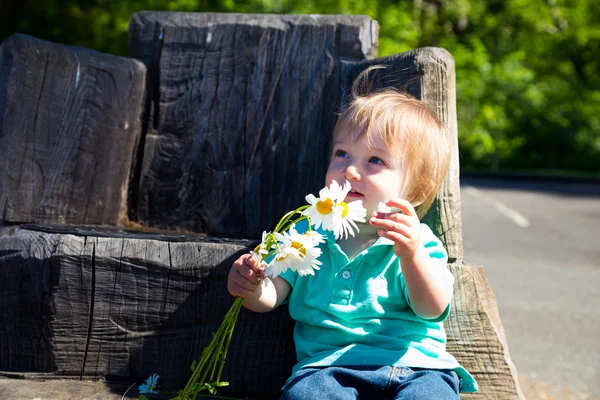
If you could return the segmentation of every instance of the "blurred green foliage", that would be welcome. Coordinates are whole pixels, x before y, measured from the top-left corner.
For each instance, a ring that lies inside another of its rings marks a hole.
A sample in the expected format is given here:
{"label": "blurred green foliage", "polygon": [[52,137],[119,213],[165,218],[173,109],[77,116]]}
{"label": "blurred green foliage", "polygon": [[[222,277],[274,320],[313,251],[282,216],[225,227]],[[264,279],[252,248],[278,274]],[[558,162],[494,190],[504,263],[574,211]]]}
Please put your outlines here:
{"label": "blurred green foliage", "polygon": [[456,62],[458,121],[462,166],[494,170],[514,168],[600,171],[600,9],[593,0],[283,0],[47,0],[41,3],[30,0],[2,0],[0,7],[0,41],[17,32],[27,33],[42,39],[85,47],[120,55],[127,55],[127,32],[129,19],[135,11],[150,10],[213,12],[324,14],[366,14],[380,23],[380,57],[424,46],[440,46],[451,52]]}

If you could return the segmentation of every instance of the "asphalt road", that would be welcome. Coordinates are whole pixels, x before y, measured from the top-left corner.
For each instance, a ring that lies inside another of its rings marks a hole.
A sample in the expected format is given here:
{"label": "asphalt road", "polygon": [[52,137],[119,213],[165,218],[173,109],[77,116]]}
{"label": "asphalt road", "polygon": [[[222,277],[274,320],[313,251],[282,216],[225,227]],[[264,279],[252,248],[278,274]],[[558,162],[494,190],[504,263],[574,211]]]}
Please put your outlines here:
{"label": "asphalt road", "polygon": [[500,314],[506,333],[510,353],[527,399],[600,399],[598,388],[600,384],[600,182],[499,180],[462,177],[461,182],[464,252],[465,262],[483,265],[497,300]]}

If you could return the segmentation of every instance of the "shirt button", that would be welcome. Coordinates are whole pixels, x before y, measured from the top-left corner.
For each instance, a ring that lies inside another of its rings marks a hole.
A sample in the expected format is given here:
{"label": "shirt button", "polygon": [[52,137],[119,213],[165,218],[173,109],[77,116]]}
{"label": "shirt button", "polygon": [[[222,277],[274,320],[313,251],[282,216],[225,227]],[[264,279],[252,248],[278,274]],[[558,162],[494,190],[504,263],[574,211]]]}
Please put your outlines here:
{"label": "shirt button", "polygon": [[349,271],[345,271],[342,273],[342,277],[347,280],[348,279],[350,278],[351,274]]}

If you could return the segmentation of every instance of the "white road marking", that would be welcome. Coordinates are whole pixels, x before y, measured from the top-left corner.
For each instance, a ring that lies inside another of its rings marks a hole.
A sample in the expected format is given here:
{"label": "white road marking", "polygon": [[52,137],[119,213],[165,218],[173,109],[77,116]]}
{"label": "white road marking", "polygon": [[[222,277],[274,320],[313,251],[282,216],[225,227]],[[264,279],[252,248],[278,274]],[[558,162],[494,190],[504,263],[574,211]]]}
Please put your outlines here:
{"label": "white road marking", "polygon": [[476,188],[472,186],[465,186],[466,191],[474,197],[479,197],[483,199],[483,201],[491,205],[499,212],[504,215],[511,220],[518,226],[522,228],[528,227],[531,223],[525,217],[515,210],[507,206],[503,203],[495,199],[484,194]]}

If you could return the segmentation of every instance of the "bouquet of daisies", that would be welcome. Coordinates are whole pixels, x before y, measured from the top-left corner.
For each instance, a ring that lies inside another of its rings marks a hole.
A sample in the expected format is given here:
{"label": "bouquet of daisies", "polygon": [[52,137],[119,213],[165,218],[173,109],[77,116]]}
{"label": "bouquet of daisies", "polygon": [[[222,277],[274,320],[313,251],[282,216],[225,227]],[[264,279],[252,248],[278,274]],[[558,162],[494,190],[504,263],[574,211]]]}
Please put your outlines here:
{"label": "bouquet of daisies", "polygon": [[[269,260],[264,274],[272,279],[290,268],[301,276],[312,275],[319,269],[321,251],[319,244],[325,242],[325,237],[311,228],[332,231],[337,239],[353,236],[358,229],[356,222],[365,222],[366,211],[360,200],[349,203],[344,201],[351,188],[349,181],[342,186],[333,180],[331,185],[320,190],[318,198],[312,194],[306,196],[307,204],[285,214],[272,232],[263,232],[261,243],[250,254],[261,261]],[[183,389],[176,393],[175,399],[180,400],[195,399],[200,392],[207,391],[214,395],[218,387],[226,386],[229,384],[220,380],[231,338],[244,298],[237,297],[220,327],[207,347],[203,351],[199,362],[192,362],[192,375]],[[156,394],[158,375],[154,373],[139,389],[140,393],[147,394]],[[295,225],[302,220],[308,220],[308,231],[300,233],[295,229]],[[142,394],[140,399],[146,399]]]}

